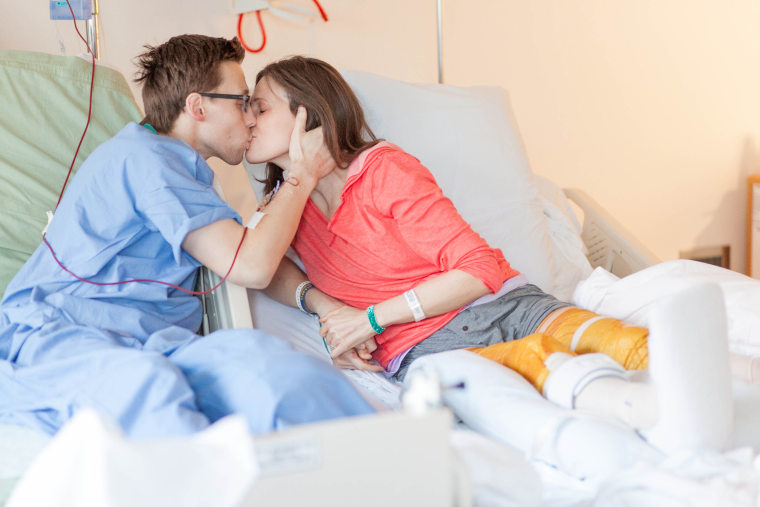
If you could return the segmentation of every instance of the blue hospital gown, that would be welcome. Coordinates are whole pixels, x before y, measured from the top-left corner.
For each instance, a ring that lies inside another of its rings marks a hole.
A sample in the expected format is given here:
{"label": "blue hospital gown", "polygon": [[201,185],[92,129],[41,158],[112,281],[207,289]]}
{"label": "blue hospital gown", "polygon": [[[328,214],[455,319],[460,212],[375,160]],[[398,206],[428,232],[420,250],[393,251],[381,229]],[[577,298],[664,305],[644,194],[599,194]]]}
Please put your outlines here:
{"label": "blue hospital gown", "polygon": [[[42,243],[8,286],[0,306],[0,421],[35,427],[52,434],[80,408],[92,407],[115,420],[131,436],[159,436],[191,433],[230,413],[244,413],[254,434],[294,424],[373,412],[369,405],[333,367],[296,351],[279,339],[254,330],[221,330],[204,337],[196,335],[203,316],[198,298],[162,284],[142,283],[102,286],[80,282],[64,271],[55,261],[46,244]],[[61,263],[76,275],[102,283],[132,279],[154,279],[193,289],[199,263],[180,247],[188,232],[222,219],[241,219],[212,189],[213,174],[206,161],[185,142],[154,134],[133,122],[93,152],[78,171],[55,214],[46,236]]]}

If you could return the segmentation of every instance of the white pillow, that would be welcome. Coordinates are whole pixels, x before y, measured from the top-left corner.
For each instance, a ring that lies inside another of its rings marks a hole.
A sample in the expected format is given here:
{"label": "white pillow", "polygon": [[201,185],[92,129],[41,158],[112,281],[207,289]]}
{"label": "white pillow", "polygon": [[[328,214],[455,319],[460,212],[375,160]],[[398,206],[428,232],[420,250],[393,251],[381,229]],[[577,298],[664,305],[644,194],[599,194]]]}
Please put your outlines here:
{"label": "white pillow", "polygon": [[447,197],[451,199],[464,219],[493,247],[501,249],[512,266],[526,275],[530,281],[549,293],[554,291],[552,250],[541,201],[512,115],[507,94],[504,89],[493,87],[477,87],[465,88],[434,84],[410,84],[359,71],[343,71],[343,75],[362,103],[368,122],[376,135],[397,145],[420,160],[433,174]]}
{"label": "white pillow", "polygon": [[570,301],[574,291],[579,282],[587,278],[592,273],[593,269],[586,256],[588,251],[581,236],[582,228],[566,196],[558,185],[544,177],[534,174],[534,181],[539,191],[547,224],[548,233],[551,239],[554,268],[553,278],[554,286],[553,295],[563,301]]}

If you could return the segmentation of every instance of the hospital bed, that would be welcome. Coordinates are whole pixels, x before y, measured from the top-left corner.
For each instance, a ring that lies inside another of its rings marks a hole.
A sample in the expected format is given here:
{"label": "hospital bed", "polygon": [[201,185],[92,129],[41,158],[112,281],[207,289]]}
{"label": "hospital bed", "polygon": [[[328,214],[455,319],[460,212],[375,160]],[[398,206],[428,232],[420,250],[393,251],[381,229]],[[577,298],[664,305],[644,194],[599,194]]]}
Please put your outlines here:
{"label": "hospital bed", "polygon": [[[472,433],[433,398],[420,405],[402,401],[402,388],[378,374],[347,371],[347,376],[380,410],[379,416],[302,427],[253,440],[259,456],[250,473],[256,479],[241,490],[240,505],[385,505],[391,500],[400,505],[567,505],[614,505],[627,498],[632,504],[709,505],[717,497],[723,505],[752,505],[757,497],[758,475],[754,462],[760,443],[760,390],[738,382],[734,387],[735,426],[725,453],[702,460],[675,456],[660,467],[637,467],[602,484],[577,479],[542,462]],[[365,107],[372,130],[419,157],[472,226],[536,284],[559,297],[606,314],[645,324],[652,301],[691,280],[709,280],[722,286],[727,306],[731,349],[760,356],[759,284],[741,275],[707,265],[677,261],[663,263],[581,190],[561,188],[531,172],[505,91],[490,87],[460,88],[438,85],[412,85],[360,72],[344,72]],[[87,114],[89,63],[79,58],[0,50],[0,88],[12,107],[0,119],[0,210],[0,281],[2,288],[38,242],[47,209],[53,205]],[[69,492],[86,473],[90,484],[115,480],[111,488],[125,494],[124,476],[107,476],[102,446],[92,459],[66,460],[98,442],[121,442],[109,447],[112,456],[129,444],[91,418],[53,439],[27,429],[0,425],[0,505],[24,475],[25,493],[43,486]],[[205,333],[224,328],[258,328],[288,340],[295,348],[329,361],[312,317],[274,302],[261,293],[227,283],[203,299]],[[131,120],[140,120],[140,113],[121,74],[99,66],[94,96],[93,121],[83,145],[81,158]],[[221,463],[222,475],[196,439],[163,443],[161,456],[187,457],[186,448],[197,449],[197,474],[188,473],[200,496],[229,478],[231,472]],[[155,457],[149,446],[130,447],[127,453],[136,465],[143,456]],[[199,289],[216,285],[217,275],[201,269]],[[181,494],[164,484],[152,492],[154,500]],[[378,475],[388,476],[389,492],[366,479]],[[231,429],[222,432],[231,446],[245,438]],[[255,188],[262,167],[247,167]],[[58,463],[56,481],[44,472],[51,463]],[[345,487],[351,495],[335,493]]]}

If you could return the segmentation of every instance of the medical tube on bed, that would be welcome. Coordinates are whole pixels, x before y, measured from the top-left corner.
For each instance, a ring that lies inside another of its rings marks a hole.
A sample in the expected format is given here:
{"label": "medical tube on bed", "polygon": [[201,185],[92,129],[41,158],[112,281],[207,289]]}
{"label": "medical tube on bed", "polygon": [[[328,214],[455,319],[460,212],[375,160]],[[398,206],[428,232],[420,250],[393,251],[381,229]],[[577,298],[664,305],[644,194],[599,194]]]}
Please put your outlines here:
{"label": "medical tube on bed", "polygon": [[228,277],[234,265],[247,233],[248,228],[244,227],[243,233],[234,255],[232,262],[227,272],[221,280],[213,287],[205,291],[193,291],[171,283],[167,282],[150,279],[132,279],[123,281],[109,282],[97,282],[80,277],[65,267],[57,257],[52,247],[43,233],[43,241],[47,246],[56,262],[64,271],[80,281],[91,284],[101,286],[120,285],[130,283],[155,283],[169,286],[173,288],[187,293],[193,295],[203,295],[211,293],[219,287]]}

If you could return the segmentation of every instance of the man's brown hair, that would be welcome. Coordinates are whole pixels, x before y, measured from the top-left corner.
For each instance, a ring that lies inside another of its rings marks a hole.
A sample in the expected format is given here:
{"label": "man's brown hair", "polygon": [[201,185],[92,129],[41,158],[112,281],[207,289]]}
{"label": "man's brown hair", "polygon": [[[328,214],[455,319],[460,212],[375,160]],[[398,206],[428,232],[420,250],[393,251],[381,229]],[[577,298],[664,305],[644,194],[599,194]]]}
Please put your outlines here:
{"label": "man's brown hair", "polygon": [[144,45],[146,51],[137,57],[138,72],[134,81],[142,84],[142,94],[145,111],[145,123],[150,123],[159,133],[169,133],[174,122],[184,108],[185,100],[190,93],[211,91],[220,84],[221,78],[218,68],[221,62],[229,61],[240,63],[244,57],[244,50],[236,37],[232,39],[187,34],[173,37],[163,44],[156,46]]}

